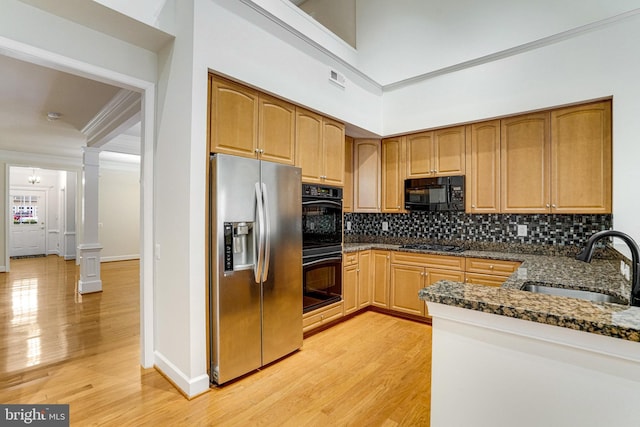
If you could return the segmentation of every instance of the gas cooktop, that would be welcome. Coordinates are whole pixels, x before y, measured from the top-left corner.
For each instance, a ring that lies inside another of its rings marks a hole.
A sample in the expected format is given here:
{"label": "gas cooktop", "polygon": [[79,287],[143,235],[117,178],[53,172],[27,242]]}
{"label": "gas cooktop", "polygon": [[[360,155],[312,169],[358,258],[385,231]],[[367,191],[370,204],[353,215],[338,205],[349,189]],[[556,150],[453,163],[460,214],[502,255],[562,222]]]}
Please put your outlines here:
{"label": "gas cooktop", "polygon": [[407,249],[429,250],[431,251],[454,252],[462,252],[465,250],[464,247],[453,245],[428,244],[427,244],[407,244],[400,246],[400,248]]}

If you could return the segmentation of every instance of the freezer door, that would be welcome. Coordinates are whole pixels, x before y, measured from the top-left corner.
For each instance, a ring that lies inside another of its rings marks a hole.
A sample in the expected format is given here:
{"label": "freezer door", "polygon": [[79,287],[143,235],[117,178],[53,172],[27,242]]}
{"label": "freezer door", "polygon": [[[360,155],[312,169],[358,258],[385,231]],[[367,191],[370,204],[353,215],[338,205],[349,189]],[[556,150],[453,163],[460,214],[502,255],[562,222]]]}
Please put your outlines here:
{"label": "freezer door", "polygon": [[[261,285],[255,281],[253,266],[244,266],[237,270],[225,272],[224,253],[224,224],[241,222],[256,223],[256,189],[255,184],[260,182],[260,166],[257,160],[236,157],[219,154],[213,157],[211,165],[212,181],[211,208],[212,256],[215,261],[211,263],[210,312],[210,329],[211,375],[214,382],[221,384],[259,368],[261,364]],[[257,227],[253,227],[252,232],[258,232]]]}
{"label": "freezer door", "polygon": [[265,251],[265,269],[263,277],[263,299],[262,310],[263,330],[262,334],[263,346],[263,364],[268,364],[302,347],[302,228],[301,173],[299,168],[262,161],[262,181],[268,227],[267,238],[267,247]]}

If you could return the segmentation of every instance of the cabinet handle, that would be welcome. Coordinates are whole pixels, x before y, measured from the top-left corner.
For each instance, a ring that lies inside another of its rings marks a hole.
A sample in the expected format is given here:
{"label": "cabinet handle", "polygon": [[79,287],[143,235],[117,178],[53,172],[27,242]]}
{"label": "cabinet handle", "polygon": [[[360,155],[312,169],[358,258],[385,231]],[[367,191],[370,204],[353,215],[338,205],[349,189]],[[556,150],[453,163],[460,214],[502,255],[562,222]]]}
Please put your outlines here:
{"label": "cabinet handle", "polygon": [[551,207],[555,209],[557,206],[554,204],[550,205],[553,206]]}
{"label": "cabinet handle", "polygon": [[546,207],[549,208],[550,206],[550,204],[546,204]]}
{"label": "cabinet handle", "polygon": [[471,205],[472,208],[476,208],[476,206],[475,205]]}
{"label": "cabinet handle", "polygon": [[495,268],[493,267],[495,266],[491,265],[490,264],[489,269],[493,270]]}

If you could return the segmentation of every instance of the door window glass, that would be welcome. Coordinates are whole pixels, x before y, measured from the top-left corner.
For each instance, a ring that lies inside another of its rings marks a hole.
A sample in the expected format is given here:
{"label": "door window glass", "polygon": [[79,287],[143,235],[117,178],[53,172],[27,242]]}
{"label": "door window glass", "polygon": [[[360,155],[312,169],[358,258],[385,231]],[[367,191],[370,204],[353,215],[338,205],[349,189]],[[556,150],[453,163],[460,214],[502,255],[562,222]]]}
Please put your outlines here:
{"label": "door window glass", "polygon": [[11,207],[13,220],[13,225],[30,224],[38,224],[38,209],[39,197],[31,195],[15,195],[11,197],[12,201]]}

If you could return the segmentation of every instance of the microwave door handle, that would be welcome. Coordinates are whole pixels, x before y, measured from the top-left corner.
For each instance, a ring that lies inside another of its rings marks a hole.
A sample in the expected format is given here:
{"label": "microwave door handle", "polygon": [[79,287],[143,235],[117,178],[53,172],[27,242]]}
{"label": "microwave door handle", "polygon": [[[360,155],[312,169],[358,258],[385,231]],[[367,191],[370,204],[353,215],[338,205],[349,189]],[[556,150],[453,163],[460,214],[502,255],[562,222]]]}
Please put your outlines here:
{"label": "microwave door handle", "polygon": [[270,216],[268,195],[266,183],[265,185],[263,182],[262,187],[264,215],[264,221],[265,236],[263,268],[262,278],[262,282],[266,282],[268,278],[269,266],[270,261],[271,243]]}
{"label": "microwave door handle", "polygon": [[[258,233],[254,232],[254,248],[257,248],[257,253],[255,257],[254,268],[254,276],[255,282],[259,284],[261,281],[263,267],[264,245],[264,212],[262,192],[260,187],[260,183],[255,183],[255,190],[256,200]],[[257,233],[257,245],[256,242],[256,235]]]}

